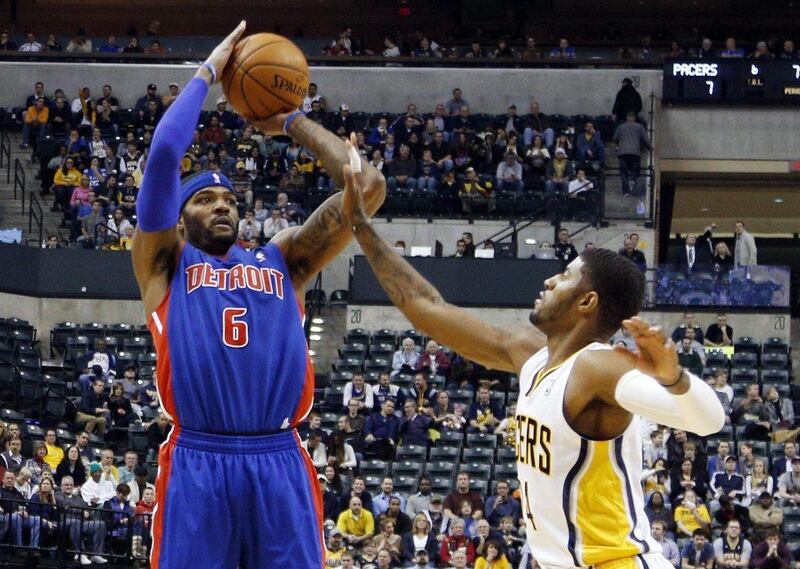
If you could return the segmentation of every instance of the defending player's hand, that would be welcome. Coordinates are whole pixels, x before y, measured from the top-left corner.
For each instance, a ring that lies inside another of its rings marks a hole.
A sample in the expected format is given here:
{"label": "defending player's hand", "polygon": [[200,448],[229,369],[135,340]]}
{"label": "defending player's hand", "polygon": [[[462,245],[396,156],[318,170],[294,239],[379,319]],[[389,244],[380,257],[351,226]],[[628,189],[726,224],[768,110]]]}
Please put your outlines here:
{"label": "defending player's hand", "polygon": [[345,181],[345,188],[343,194],[342,210],[349,222],[354,228],[363,223],[368,222],[368,217],[364,209],[363,198],[363,188],[361,172],[361,160],[355,145],[355,134],[351,134],[351,139],[346,142],[348,154],[350,155],[350,164],[343,165],[343,173]]}
{"label": "defending player's hand", "polygon": [[217,79],[221,78],[222,73],[230,58],[234,47],[241,37],[245,30],[246,23],[243,19],[238,26],[219,44],[213,50],[204,63],[211,65],[215,69]]}
{"label": "defending player's hand", "polygon": [[678,364],[678,358],[674,342],[666,337],[661,326],[650,326],[648,322],[638,317],[633,318],[623,321],[623,325],[631,335],[636,343],[638,350],[632,353],[621,346],[616,346],[614,351],[629,360],[632,365],[644,373],[653,377],[664,385],[672,385],[678,380],[681,370]]}

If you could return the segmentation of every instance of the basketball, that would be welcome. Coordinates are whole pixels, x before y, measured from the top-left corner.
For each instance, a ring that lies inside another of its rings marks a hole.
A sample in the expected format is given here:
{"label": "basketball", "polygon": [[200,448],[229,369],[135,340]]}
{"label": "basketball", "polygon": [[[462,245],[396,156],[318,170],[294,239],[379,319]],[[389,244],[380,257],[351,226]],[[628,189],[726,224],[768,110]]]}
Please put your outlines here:
{"label": "basketball", "polygon": [[309,85],[309,71],[307,62],[301,50],[287,38],[272,33],[259,33],[240,40],[235,46],[231,57],[223,73],[221,82],[225,96],[234,108],[247,119],[263,119],[279,113],[293,111],[301,106]]}

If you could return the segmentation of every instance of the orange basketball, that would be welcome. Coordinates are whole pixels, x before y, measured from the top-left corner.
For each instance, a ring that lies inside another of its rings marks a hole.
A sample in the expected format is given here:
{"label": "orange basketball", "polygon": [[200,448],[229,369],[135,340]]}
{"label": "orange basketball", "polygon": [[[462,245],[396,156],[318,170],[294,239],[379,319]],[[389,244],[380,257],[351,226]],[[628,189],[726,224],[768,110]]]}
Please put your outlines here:
{"label": "orange basketball", "polygon": [[263,119],[279,113],[293,111],[301,106],[309,85],[309,71],[307,62],[301,50],[287,38],[272,33],[260,33],[243,38],[235,46],[231,57],[222,75],[221,82],[226,98],[239,113],[250,119]]}

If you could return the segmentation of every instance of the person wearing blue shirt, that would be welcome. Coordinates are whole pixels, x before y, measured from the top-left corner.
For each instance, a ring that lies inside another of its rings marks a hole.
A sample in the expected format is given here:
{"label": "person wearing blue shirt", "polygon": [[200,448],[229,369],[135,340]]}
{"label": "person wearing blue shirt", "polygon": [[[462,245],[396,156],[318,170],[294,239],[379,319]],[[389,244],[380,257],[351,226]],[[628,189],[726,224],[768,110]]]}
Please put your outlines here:
{"label": "person wearing blue shirt", "polygon": [[496,428],[504,417],[504,412],[500,407],[491,401],[490,391],[488,385],[482,385],[478,388],[476,400],[470,407],[468,432],[475,433],[493,433]]}
{"label": "person wearing blue shirt", "polygon": [[405,415],[402,421],[399,431],[403,438],[403,445],[414,445],[427,446],[429,439],[429,430],[432,421],[430,417],[418,413],[417,401],[410,399],[404,402],[404,409]]}
{"label": "person wearing blue shirt", "polygon": [[743,58],[745,55],[745,50],[736,47],[736,40],[732,37],[728,37],[725,42],[725,49],[719,52],[719,56],[723,58]]}
{"label": "person wearing blue shirt", "polygon": [[682,569],[687,569],[691,568],[700,569],[712,569],[715,557],[713,547],[708,541],[706,531],[700,528],[694,530],[691,541],[687,542],[683,548],[681,554],[681,565]]}
{"label": "person wearing blue shirt", "polygon": [[364,429],[366,446],[365,452],[381,460],[392,460],[394,455],[394,449],[396,445],[399,429],[399,420],[394,414],[395,402],[388,398],[383,404],[380,411],[372,414],[366,420]]}
{"label": "person wearing blue shirt", "polygon": [[550,58],[573,59],[577,56],[574,48],[570,46],[568,40],[565,38],[561,38],[559,41],[559,46],[553,49],[550,53]]}
{"label": "person wearing blue shirt", "polygon": [[384,476],[381,485],[381,493],[372,498],[372,511],[376,520],[378,520],[380,516],[388,511],[391,499],[396,498],[400,500],[400,509],[401,511],[405,509],[405,500],[398,494],[394,492],[393,484],[393,480],[391,476]]}
{"label": "person wearing blue shirt", "polygon": [[488,497],[486,504],[486,508],[485,515],[490,524],[495,527],[499,526],[503,517],[511,517],[514,522],[514,526],[518,525],[519,519],[521,515],[521,508],[520,504],[517,500],[510,496],[510,488],[509,483],[505,480],[501,480],[497,482],[496,495]]}
{"label": "person wearing blue shirt", "polygon": [[109,35],[107,41],[100,45],[98,49],[99,53],[118,53],[122,50],[117,44],[116,37],[113,35]]}
{"label": "person wearing blue shirt", "polygon": [[578,161],[589,162],[596,167],[603,167],[605,164],[605,148],[599,133],[594,128],[593,123],[587,122],[584,128],[584,135],[576,135],[576,140],[577,152],[576,157]]}

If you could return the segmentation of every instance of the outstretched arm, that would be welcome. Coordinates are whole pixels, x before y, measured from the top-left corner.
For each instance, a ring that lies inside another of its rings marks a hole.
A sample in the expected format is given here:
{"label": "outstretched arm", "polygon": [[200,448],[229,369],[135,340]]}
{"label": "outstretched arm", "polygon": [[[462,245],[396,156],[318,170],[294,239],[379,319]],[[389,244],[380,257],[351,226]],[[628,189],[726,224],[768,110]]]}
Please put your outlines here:
{"label": "outstretched arm", "polygon": [[416,328],[471,360],[491,369],[519,372],[526,360],[545,345],[545,336],[529,325],[513,329],[497,327],[480,320],[468,311],[447,303],[438,291],[417,272],[405,259],[400,256],[378,235],[363,208],[360,183],[351,172],[349,166],[345,166],[345,189],[343,197],[343,206],[349,229],[350,225],[376,277],[392,302],[397,306]]}
{"label": "outstretched arm", "polygon": [[[300,290],[325,266],[345,249],[352,237],[349,224],[342,213],[342,194],[338,193],[327,200],[316,210],[302,226],[278,234],[273,241],[281,248],[296,289]],[[288,133],[292,138],[319,158],[336,183],[337,187],[345,187],[341,168],[350,161],[345,141],[318,124],[301,115],[292,120]],[[356,174],[365,189],[365,207],[369,216],[373,216],[384,202],[386,186],[382,174],[365,160],[361,159],[361,174]],[[288,115],[280,115],[263,121],[256,121],[255,125],[265,132],[279,132]]]}
{"label": "outstretched arm", "polygon": [[234,47],[244,30],[246,24],[242,22],[212,53],[162,118],[155,132],[145,174],[137,201],[137,212],[138,222],[133,241],[132,254],[135,275],[139,285],[147,314],[156,308],[166,293],[180,246],[180,237],[177,227],[180,215],[180,162],[190,143],[203,102],[214,78],[206,65],[212,66],[220,76]]}

